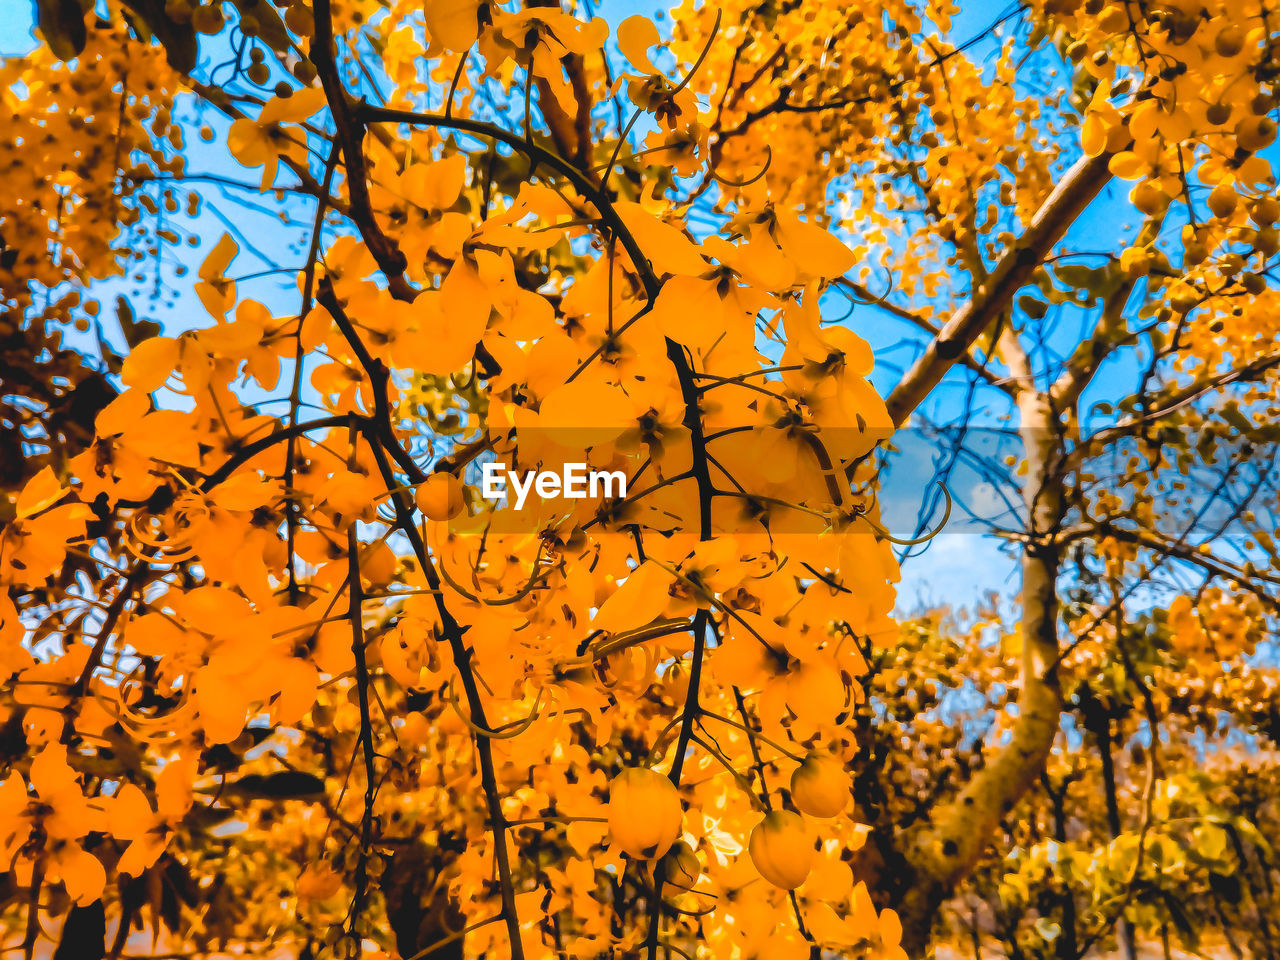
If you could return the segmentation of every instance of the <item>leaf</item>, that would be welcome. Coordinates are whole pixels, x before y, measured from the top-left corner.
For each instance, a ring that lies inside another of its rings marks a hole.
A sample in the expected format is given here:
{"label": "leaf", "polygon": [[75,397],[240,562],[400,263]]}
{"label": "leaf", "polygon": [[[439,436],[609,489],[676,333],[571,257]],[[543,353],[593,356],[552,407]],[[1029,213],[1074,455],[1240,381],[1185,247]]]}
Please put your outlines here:
{"label": "leaf", "polygon": [[77,905],[86,905],[100,899],[106,880],[105,869],[99,860],[76,844],[70,843],[63,847],[55,854],[56,868],[62,879],[68,895]]}
{"label": "leaf", "polygon": [[1150,170],[1150,165],[1136,154],[1130,151],[1124,151],[1111,157],[1108,165],[1111,173],[1117,177],[1127,180],[1138,180],[1145,176]]}
{"label": "leaf", "polygon": [[217,670],[207,666],[197,673],[196,685],[194,694],[205,731],[205,741],[212,744],[229,743],[236,739],[244,728],[249,703],[247,698],[233,679],[226,677]]}
{"label": "leaf", "polygon": [[1227,831],[1219,825],[1211,822],[1206,822],[1194,833],[1194,850],[1202,857],[1210,861],[1216,861],[1222,858],[1226,851],[1228,843]]}
{"label": "leaf", "polygon": [[280,800],[293,799],[308,799],[324,795],[324,781],[315,775],[298,771],[282,771],[265,775],[259,774],[248,774],[226,785],[223,794],[231,793],[247,798]]}
{"label": "leaf", "polygon": [[1085,154],[1091,157],[1097,157],[1105,151],[1108,138],[1108,127],[1097,113],[1090,113],[1084,121],[1081,132],[1081,144]]}
{"label": "leaf", "polygon": [[1019,307],[1026,315],[1032,319],[1042,319],[1046,314],[1048,309],[1048,305],[1040,299],[1027,294],[1020,295],[1017,302]]}
{"label": "leaf", "polygon": [[163,385],[177,365],[180,352],[179,340],[167,337],[155,337],[138,345],[125,359],[122,371],[122,380],[128,387],[135,387],[145,393],[153,392]]}
{"label": "leaf", "polygon": [[278,485],[265,480],[254,471],[239,473],[220,485],[211,492],[211,500],[224,509],[235,511],[251,511],[269,504],[279,493]]}
{"label": "leaf", "polygon": [[99,412],[95,420],[95,430],[100,437],[107,437],[122,433],[148,413],[151,407],[151,402],[147,390],[126,390]]}
{"label": "leaf", "polygon": [[430,42],[428,55],[436,55],[442,52],[461,52],[467,50],[475,41],[479,33],[478,13],[480,6],[479,0],[434,0],[422,7]]}
{"label": "leaf", "polygon": [[816,224],[807,222],[790,213],[779,213],[777,217],[777,234],[778,244],[786,255],[796,266],[798,275],[803,279],[818,277],[829,278],[839,277],[853,267],[855,258],[851,250],[834,235]]}
{"label": "leaf", "polygon": [[327,100],[322,90],[317,88],[305,88],[294,92],[288,97],[274,97],[264,105],[258,117],[258,124],[289,122],[297,123],[308,119],[327,105]]}
{"label": "leaf", "polygon": [[308,313],[301,323],[300,330],[300,344],[304,353],[309,353],[321,344],[329,332],[332,324],[332,319],[326,310],[320,306],[315,306]]}
{"label": "leaf", "polygon": [[538,428],[546,432],[546,436],[572,449],[584,449],[594,445],[611,442],[636,423],[636,414],[632,404],[621,390],[598,377],[582,376],[570,383],[556,387],[542,400],[539,410]]}
{"label": "leaf", "polygon": [[440,374],[458,369],[468,361],[485,332],[492,309],[492,300],[476,269],[465,259],[459,258],[453,265],[441,286],[439,296],[419,298],[422,302],[417,327],[428,335],[430,348],[422,360],[421,369]]}
{"label": "leaf", "polygon": [[16,507],[16,517],[20,520],[40,512],[60,500],[67,491],[61,484],[51,468],[47,466],[26,483],[18,497]]}
{"label": "leaf", "polygon": [[656,75],[659,71],[647,54],[647,49],[660,43],[661,39],[655,24],[648,16],[638,14],[627,18],[617,27],[616,38],[619,49],[627,59],[639,72]]}
{"label": "leaf", "polygon": [[79,0],[35,0],[37,27],[52,52],[61,60],[72,60],[82,52],[87,42],[84,7]]}
{"label": "leaf", "polygon": [[197,757],[193,754],[187,754],[166,764],[157,777],[156,790],[157,813],[167,821],[173,823],[180,821],[192,807],[193,799],[192,783],[196,775],[197,767]]}
{"label": "leaf", "polygon": [[434,162],[409,164],[400,178],[401,188],[406,199],[427,210],[436,211],[447,209],[455,204],[465,184],[467,166],[465,155],[458,153]]}
{"label": "leaf", "polygon": [[342,877],[327,862],[309,863],[299,876],[296,885],[296,891],[301,901],[320,901],[336,895],[342,889]]}
{"label": "leaf", "polygon": [[198,273],[199,278],[207,282],[212,282],[224,277],[227,269],[239,251],[238,245],[229,233],[224,233],[215,246],[202,263]]}
{"label": "leaf", "polygon": [[117,792],[109,809],[109,815],[111,819],[111,832],[115,837],[123,839],[134,839],[136,835],[145,834],[154,818],[154,814],[145,794],[134,784],[124,784]]}
{"label": "leaf", "polygon": [[1136,106],[1130,119],[1129,130],[1135,141],[1140,142],[1149,140],[1157,134],[1161,110],[1161,100],[1157,97],[1141,102]]}
{"label": "leaf", "polygon": [[854,936],[864,939],[871,939],[879,932],[879,921],[872,901],[864,881],[859,881],[853,890],[852,901],[852,908],[849,912],[847,918]]}
{"label": "leaf", "polygon": [[707,263],[699,253],[696,245],[677,228],[660,220],[643,209],[637,202],[619,201],[614,205],[625,226],[635,239],[657,273],[689,274],[698,275],[707,270]]}
{"label": "leaf", "polygon": [[272,706],[272,719],[277,724],[289,726],[299,723],[315,702],[319,678],[316,668],[306,660],[292,658],[281,663],[276,680],[282,690]]}
{"label": "leaf", "polygon": [[649,561],[632,571],[623,584],[615,590],[601,606],[592,623],[592,628],[609,633],[630,630],[650,622],[661,614],[673,579],[670,573],[654,562]]}
{"label": "leaf", "polygon": [[195,68],[198,44],[195,30],[190,22],[182,23],[169,16],[164,0],[122,0],[127,10],[125,15],[136,32],[144,39],[154,38],[164,47],[168,63],[178,72],[188,74]]}

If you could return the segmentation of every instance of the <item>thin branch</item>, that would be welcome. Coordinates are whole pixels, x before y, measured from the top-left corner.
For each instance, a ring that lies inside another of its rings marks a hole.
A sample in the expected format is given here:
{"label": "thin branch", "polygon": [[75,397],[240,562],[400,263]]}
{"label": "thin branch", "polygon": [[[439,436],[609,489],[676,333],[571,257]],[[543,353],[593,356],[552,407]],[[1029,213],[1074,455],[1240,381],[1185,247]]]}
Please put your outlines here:
{"label": "thin branch", "polygon": [[[347,590],[348,594],[348,613],[352,634],[352,649],[355,665],[355,685],[360,718],[359,736],[366,778],[363,813],[360,832],[360,844],[353,880],[354,894],[351,910],[349,929],[352,936],[360,937],[359,923],[367,898],[368,862],[372,844],[373,812],[377,786],[369,693],[371,681],[365,655],[365,639],[362,618],[363,589],[360,577],[360,548],[356,523],[353,518],[349,523],[347,534],[348,566]],[[353,460],[357,446],[356,429],[353,421],[351,446]]]}

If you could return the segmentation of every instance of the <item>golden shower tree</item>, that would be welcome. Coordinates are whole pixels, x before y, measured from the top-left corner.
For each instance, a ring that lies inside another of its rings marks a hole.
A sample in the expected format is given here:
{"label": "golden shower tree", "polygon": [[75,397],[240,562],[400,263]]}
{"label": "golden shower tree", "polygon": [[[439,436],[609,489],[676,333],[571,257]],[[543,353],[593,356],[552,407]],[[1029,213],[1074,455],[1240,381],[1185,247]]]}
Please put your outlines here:
{"label": "golden shower tree", "polygon": [[[1272,611],[1275,572],[1160,530],[1151,479],[1205,422],[1225,422],[1238,442],[1263,442],[1274,394],[1275,310],[1268,272],[1280,213],[1265,151],[1274,138],[1272,18],[1264,7],[1051,2],[1015,8],[965,42],[953,40],[948,5],[738,4],[677,9],[671,38],[641,15],[610,28],[588,8],[478,2],[38,0],[41,48],[2,67],[8,193],[0,203],[6,368],[0,634],[6,659],[0,821],[7,870],[6,947],[65,958],[240,951],[297,957],[902,956],[926,951],[939,909],[1007,837],[1002,821],[1046,773],[1079,644],[1107,644],[1123,662],[1123,631],[1099,632],[1156,566],[1181,564]],[[1005,397],[1021,438],[1018,524],[1003,531],[1022,553],[1017,702],[982,755],[908,807],[874,736],[913,686],[892,669],[897,541],[880,519],[878,466],[896,428],[945,409],[947,388],[964,377]],[[1105,236],[1101,267],[1081,267],[1067,234],[1107,185],[1129,180],[1139,231]],[[1148,374],[1100,430],[1083,399],[1108,355],[1139,351]],[[864,317],[914,328],[918,353],[882,399]],[[1108,563],[1067,610],[1058,601],[1073,544]],[[496,499],[483,480],[559,473],[531,498]],[[1110,498],[1099,495],[1099,468],[1124,440],[1138,445]],[[1070,306],[1091,318],[1065,351],[1047,329]],[[567,495],[571,464],[627,483]],[[1098,906],[1097,941],[1123,920],[1123,891]],[[153,291],[147,319],[120,292],[129,281]],[[1220,595],[1190,590],[1188,612],[1205,611]]]}

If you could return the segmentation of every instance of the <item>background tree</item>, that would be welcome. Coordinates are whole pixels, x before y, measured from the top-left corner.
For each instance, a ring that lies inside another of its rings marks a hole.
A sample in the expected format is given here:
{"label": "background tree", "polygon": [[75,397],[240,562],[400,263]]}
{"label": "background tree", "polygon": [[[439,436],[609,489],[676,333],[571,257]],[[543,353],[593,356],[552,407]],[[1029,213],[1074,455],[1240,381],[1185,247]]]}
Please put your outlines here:
{"label": "background tree", "polygon": [[[748,5],[677,9],[669,45],[643,16],[609,29],[589,11],[530,4],[119,2],[104,9],[37,3],[43,48],[6,66],[6,131],[19,186],[1,215],[5,305],[21,358],[6,375],[5,443],[24,450],[0,547],[9,773],[0,790],[14,944],[32,955],[51,936],[61,956],[126,955],[135,925],[197,954],[232,945],[293,953],[505,956],[922,954],[942,939],[1063,958],[1152,938],[1219,936],[1235,951],[1271,952],[1268,768],[1241,755],[1274,727],[1266,660],[1278,575],[1270,526],[1276,344],[1271,268],[1280,209],[1267,155],[1275,134],[1273,15],[1260,4],[1053,3],[1017,7],[959,39],[947,5]],[[966,494],[966,469],[1012,505],[987,521],[1019,554],[1017,628],[967,632],[891,621],[897,565],[877,501],[900,490],[886,440],[909,421],[940,442],[939,477]],[[491,458],[516,470],[577,460],[630,475],[629,495],[513,510],[478,496],[476,469]],[[165,337],[118,300],[119,332],[95,327],[103,300],[149,293]],[[913,361],[872,385],[874,355],[889,356],[906,329]]]}
{"label": "background tree", "polygon": [[[1011,10],[997,22],[1005,37],[981,67],[915,37],[911,11],[893,10],[900,42],[878,51],[862,12],[832,11],[815,31],[805,11],[772,22],[769,7],[754,13],[780,41],[721,52],[742,82],[724,93],[722,156],[781,142],[813,153],[791,152],[790,197],[815,205],[825,196],[825,177],[802,174],[829,159],[843,193],[845,226],[878,256],[896,287],[885,299],[854,283],[851,291],[903,322],[933,334],[887,399],[891,415],[900,425],[948,370],[969,383],[923,411],[947,451],[938,461],[944,479],[974,463],[1014,508],[990,519],[997,533],[1020,545],[1020,667],[1016,720],[1000,728],[1007,741],[944,785],[906,830],[891,820],[885,831],[886,876],[898,879],[905,928],[922,937],[935,906],[990,848],[992,828],[1043,774],[1047,754],[1063,737],[1064,696],[1088,706],[1092,688],[1063,672],[1063,661],[1078,644],[1102,642],[1097,632],[1179,592],[1195,611],[1214,583],[1250,597],[1248,628],[1269,635],[1276,597],[1270,504],[1274,501],[1274,368],[1279,360],[1268,270],[1276,251],[1274,181],[1265,152],[1274,139],[1270,18],[1264,7],[1056,3],[1034,12]],[[1089,230],[1081,215],[1103,189],[1118,182],[1128,188],[1130,231]],[[1111,654],[1133,677],[1111,694],[1130,709],[1151,678],[1128,662],[1123,627],[1110,633]],[[992,429],[1016,436],[1017,470],[990,457]],[[943,27],[955,10],[930,8]],[[1230,643],[1223,659],[1245,651]]]}

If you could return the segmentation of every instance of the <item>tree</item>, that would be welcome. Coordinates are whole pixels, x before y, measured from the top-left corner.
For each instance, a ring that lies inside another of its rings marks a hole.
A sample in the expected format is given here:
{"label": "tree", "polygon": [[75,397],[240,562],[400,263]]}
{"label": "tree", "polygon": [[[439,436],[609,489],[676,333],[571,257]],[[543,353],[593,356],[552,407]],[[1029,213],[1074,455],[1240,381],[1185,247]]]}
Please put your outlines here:
{"label": "tree", "polygon": [[[986,463],[1019,510],[997,521],[998,532],[1021,546],[1021,668],[1009,743],[954,791],[943,789],[907,832],[885,827],[887,875],[911,877],[900,886],[905,928],[923,939],[932,912],[987,850],[994,826],[1034,784],[1062,730],[1064,656],[1134,605],[1153,602],[1141,589],[1160,568],[1187,567],[1256,597],[1258,618],[1274,616],[1275,584],[1269,517],[1251,514],[1275,495],[1270,461],[1276,353],[1267,268],[1275,253],[1273,177],[1263,151],[1273,141],[1269,14],[1258,6],[1048,4],[994,54],[987,74],[941,47],[928,58],[910,49],[918,23],[909,9],[890,11],[903,28],[899,49],[880,51],[857,10],[848,16],[848,34],[814,32],[803,14],[769,27],[780,43],[722,52],[751,86],[724,97],[732,140],[817,147],[809,157],[830,157],[846,194],[850,228],[871,242],[897,231],[882,260],[899,291],[890,302],[858,285],[853,292],[932,336],[887,400],[898,424],[960,363],[971,383],[959,400],[927,407],[952,451],[942,471],[983,455],[972,434],[1011,421],[1020,445],[1017,475]],[[1134,238],[1093,237],[1074,247],[1068,230],[1112,178],[1133,182],[1129,212],[1142,220]],[[791,197],[816,203],[825,180],[800,176],[791,181]],[[1047,189],[1051,170],[1075,149],[1077,115],[1084,154]],[[1051,113],[1053,98],[1032,95],[1038,84],[1064,90],[1071,107]],[[1091,387],[1110,376],[1136,386],[1105,386],[1105,404],[1090,400]],[[1171,526],[1171,496],[1190,506],[1190,523]],[[938,310],[938,289],[958,290],[952,311]],[[1074,583],[1071,608],[1060,612],[1062,583]],[[1034,51],[1051,39],[1054,49],[1036,70]],[[1175,587],[1203,595],[1177,568]],[[1071,71],[1070,86],[1052,82],[1058,65]],[[823,57],[803,55],[805,40],[823,47]],[[916,64],[947,61],[920,78]],[[818,168],[793,155],[796,170]]]}
{"label": "tree", "polygon": [[[1262,877],[1269,817],[1248,802],[1241,763],[1176,804],[1196,743],[1170,716],[1175,701],[1211,713],[1217,676],[1258,680],[1246,657],[1273,625],[1278,567],[1265,509],[1276,488],[1257,452],[1274,442],[1276,335],[1270,270],[1280,210],[1266,153],[1275,136],[1273,15],[1259,4],[1051,2],[1018,7],[968,40],[953,40],[948,4],[683,6],[669,41],[642,15],[617,24],[545,4],[123,0],[106,8],[38,1],[41,49],[4,69],[13,194],[2,211],[7,324],[25,352],[5,435],[27,453],[0,536],[7,776],[0,819],[10,877],[9,928],[30,957],[53,934],[61,956],[123,956],[135,926],[197,955],[230,946],[302,956],[695,956],[923,955],[979,899],[1010,955],[1046,948],[1071,960],[1118,937],[1236,924],[1216,904],[1224,877]],[[995,524],[1020,555],[1018,627],[1004,647],[892,619],[900,547],[928,542],[888,531],[878,501],[894,484],[893,431],[911,422],[938,434],[944,485],[974,462],[1020,506]],[[1158,852],[1181,841],[1197,850],[1198,914],[1152,878]],[[891,337],[901,325],[916,355],[882,398],[870,381]],[[1103,864],[1084,890],[1079,869],[1046,870],[1042,837]],[[1068,791],[1086,777],[1102,785],[1103,815],[1067,817]],[[1140,219],[1136,230],[1080,237],[1102,203]],[[967,682],[983,693],[967,729],[940,730]],[[534,494],[496,499],[482,481],[541,472]],[[974,450],[979,429],[1017,439],[1012,465]],[[1231,732],[1256,737],[1270,715],[1233,699]],[[1112,747],[1148,737],[1141,790]],[[572,465],[627,482],[570,492]],[[90,340],[109,294],[121,329]],[[132,312],[145,287],[163,330]]]}
{"label": "tree", "polygon": [[[1063,688],[1068,692],[1061,734],[1038,781],[1002,819],[985,855],[941,907],[932,942],[959,952],[1016,957],[1074,958],[1096,951],[1209,951],[1266,957],[1274,951],[1276,922],[1271,861],[1275,832],[1269,784],[1274,776],[1274,723],[1269,717],[1275,669],[1246,666],[1240,654],[1258,652],[1263,635],[1257,608],[1238,608],[1219,593],[1205,601],[1206,633],[1161,610],[1125,624],[1120,657],[1108,630],[1103,644],[1081,645],[1063,661]],[[899,644],[872,663],[871,690],[897,689],[893,709],[867,730],[866,765],[882,788],[877,805],[879,818],[907,832],[985,765],[1013,719],[1018,674],[1018,629],[991,607],[962,623],[949,613],[911,620]],[[1211,643],[1236,645],[1227,661],[1214,658]]]}

